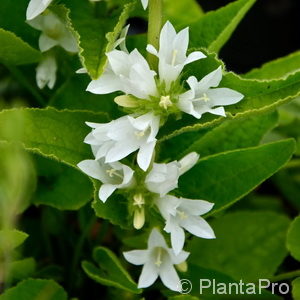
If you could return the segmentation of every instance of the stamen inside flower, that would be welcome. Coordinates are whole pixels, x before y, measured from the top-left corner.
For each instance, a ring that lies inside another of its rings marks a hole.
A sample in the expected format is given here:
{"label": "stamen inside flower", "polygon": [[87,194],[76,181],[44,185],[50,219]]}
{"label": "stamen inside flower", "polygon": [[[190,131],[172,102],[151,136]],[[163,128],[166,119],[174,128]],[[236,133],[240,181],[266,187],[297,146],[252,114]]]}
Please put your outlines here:
{"label": "stamen inside flower", "polygon": [[109,177],[113,178],[114,177],[124,178],[123,177],[121,174],[120,175],[116,169],[112,168],[113,169],[106,170],[106,172],[109,176]]}
{"label": "stamen inside flower", "polygon": [[203,96],[198,98],[198,99],[195,100],[204,100],[202,101],[207,102],[211,100],[206,93],[203,93]]}
{"label": "stamen inside flower", "polygon": [[170,97],[169,95],[167,96],[161,96],[159,104],[159,106],[165,109],[165,110],[169,109],[167,108],[173,105],[173,104],[171,100],[170,101]]}
{"label": "stamen inside flower", "polygon": [[143,131],[138,131],[134,132],[135,135],[138,139],[142,138],[145,134],[145,130]]}
{"label": "stamen inside flower", "polygon": [[157,247],[157,254],[155,262],[155,265],[158,267],[160,267],[162,263],[162,258],[161,260],[162,254],[163,249],[161,247]]}
{"label": "stamen inside flower", "polygon": [[177,213],[181,220],[187,219],[188,217],[188,215],[183,211],[181,211],[177,209]]}
{"label": "stamen inside flower", "polygon": [[142,207],[145,203],[144,196],[143,198],[142,194],[136,194],[136,196],[135,194],[133,198],[134,200],[133,206],[134,204],[134,206],[138,206],[139,208],[143,208]]}
{"label": "stamen inside flower", "polygon": [[171,65],[174,66],[175,64],[176,59],[178,52],[177,48],[176,50],[175,48],[172,53],[172,60]]}

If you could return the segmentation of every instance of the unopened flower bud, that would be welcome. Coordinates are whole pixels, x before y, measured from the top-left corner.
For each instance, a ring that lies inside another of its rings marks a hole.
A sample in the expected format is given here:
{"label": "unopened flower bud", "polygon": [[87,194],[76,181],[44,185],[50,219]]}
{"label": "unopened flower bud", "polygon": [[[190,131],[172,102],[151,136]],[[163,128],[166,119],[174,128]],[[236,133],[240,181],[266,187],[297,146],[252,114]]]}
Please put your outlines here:
{"label": "unopened flower bud", "polygon": [[134,217],[133,224],[134,228],[138,230],[142,228],[144,226],[145,220],[145,213],[144,208],[139,208],[135,209],[134,213]]}
{"label": "unopened flower bud", "polygon": [[119,96],[114,99],[115,103],[116,103],[120,106],[130,108],[134,108],[139,106],[139,105],[138,101],[134,98],[128,95],[121,95],[123,96]]}

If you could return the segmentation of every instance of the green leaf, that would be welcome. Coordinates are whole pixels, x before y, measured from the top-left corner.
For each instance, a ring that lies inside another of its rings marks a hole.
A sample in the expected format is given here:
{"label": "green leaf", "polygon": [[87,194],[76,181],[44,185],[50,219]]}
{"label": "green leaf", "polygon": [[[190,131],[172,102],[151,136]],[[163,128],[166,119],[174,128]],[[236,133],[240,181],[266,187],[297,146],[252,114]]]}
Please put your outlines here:
{"label": "green leaf", "polygon": [[116,96],[116,94],[98,95],[85,91],[90,81],[90,77],[84,74],[77,74],[68,80],[61,86],[50,100],[49,105],[59,109],[86,110],[100,112],[104,112],[115,118],[119,116],[117,109],[117,106],[113,100]]}
{"label": "green leaf", "polygon": [[18,280],[22,280],[31,276],[32,276],[35,271],[36,267],[36,263],[34,259],[30,257],[31,258],[27,258],[20,260],[14,261],[9,264],[9,271],[8,278],[6,278],[7,281]]}
{"label": "green leaf", "polygon": [[[75,167],[81,160],[92,157],[91,151],[89,146],[83,143],[85,136],[90,132],[90,128],[85,123],[86,121],[97,122],[106,122],[107,118],[105,114],[101,113],[95,113],[83,111],[73,111],[65,110],[59,111],[52,108],[41,109],[25,108],[23,109],[13,109],[0,112],[0,127],[17,114],[22,114],[24,121],[24,132],[22,141],[26,149],[45,156],[50,157]],[[4,133],[0,133],[0,140],[9,140],[12,138]]]}
{"label": "green leaf", "polygon": [[[271,212],[245,212],[247,211],[228,214],[211,222],[217,238],[214,240],[206,240],[197,238],[193,238],[190,247],[191,252],[190,261],[195,264],[202,267],[226,273],[237,280],[243,279],[245,281],[252,282],[262,278],[269,278],[275,273],[278,267],[283,261],[287,254],[284,241],[289,224],[289,219],[285,216]],[[201,249],[201,255],[199,255],[199,249]]]}
{"label": "green leaf", "polygon": [[201,131],[184,133],[162,143],[161,153],[164,159],[171,157],[174,159],[178,159],[187,154],[194,151],[199,153],[201,157],[236,149],[257,146],[265,134],[277,124],[278,118],[277,112],[256,116],[246,119],[228,120],[216,127],[201,133]]}
{"label": "green leaf", "polygon": [[271,113],[273,114],[262,115],[251,117],[248,119],[233,120],[226,121],[219,126],[211,130],[200,139],[191,145],[184,153],[187,154],[194,151],[198,152],[202,156],[210,155],[227,151],[242,148],[257,146],[266,132],[274,128],[278,120],[278,113]]}
{"label": "green leaf", "polygon": [[243,197],[276,172],[289,160],[295,149],[295,144],[293,140],[289,139],[256,147],[232,151],[210,156],[200,160],[198,164],[180,178],[179,183],[179,189],[184,197],[198,199],[204,199],[209,201],[215,203],[213,213],[224,209]]}
{"label": "green leaf", "polygon": [[[240,277],[237,281],[222,271],[218,271],[201,267],[200,266],[189,261],[188,266],[188,271],[182,275],[183,278],[188,279],[191,283],[192,288],[190,292],[190,296],[200,296],[202,300],[244,300],[248,299],[259,300],[278,300],[282,298],[272,294],[267,290],[262,289],[261,294],[257,287],[256,294],[249,295],[245,294],[234,294],[234,289],[229,298],[225,293],[224,295],[216,293],[213,288],[213,280],[216,286],[219,284],[226,284],[227,286],[232,283],[239,283]],[[205,288],[204,285],[208,283],[204,281],[203,286],[202,293],[200,293],[200,279],[211,280],[211,287]],[[188,288],[188,282],[185,286],[183,283],[183,288]]]}
{"label": "green leaf", "polygon": [[137,288],[136,284],[131,278],[127,271],[123,267],[114,253],[108,249],[103,247],[96,247],[93,252],[93,258],[99,267],[87,261],[82,261],[82,266],[87,275],[92,279],[101,284],[114,287],[125,290],[132,293],[137,294],[141,293],[141,290]]}
{"label": "green leaf", "polygon": [[16,287],[11,288],[5,291],[5,293],[0,296],[0,300],[67,300],[67,295],[62,287],[55,282],[51,280],[32,279],[28,279],[19,283]]}
{"label": "green leaf", "polygon": [[203,10],[197,2],[196,0],[175,1],[173,0],[165,0],[164,3],[164,8],[166,16],[165,19],[170,21],[174,26],[177,25],[179,26],[188,25],[192,22],[196,21],[201,18],[204,14]]}
{"label": "green leaf", "polygon": [[80,55],[83,65],[87,70],[89,74],[93,79],[97,79],[103,72],[107,60],[105,54],[113,49],[113,46],[125,24],[128,17],[134,6],[134,2],[130,3],[124,5],[123,10],[119,13],[115,13],[112,15],[95,16],[92,5],[87,1],[81,1],[65,0],[66,5],[70,10],[69,16],[71,25],[76,32],[80,48]]}
{"label": "green leaf", "polygon": [[[299,197],[300,193],[300,189],[299,180],[296,179],[300,177],[298,177],[300,172],[299,168],[285,168],[279,172],[272,178],[277,187],[280,192],[285,198],[287,200],[293,205],[293,207],[300,211],[300,201]],[[295,160],[291,160],[290,165],[291,163],[292,165]],[[296,171],[299,170],[298,172]]]}
{"label": "green leaf", "polygon": [[292,281],[292,291],[293,299],[295,300],[299,300],[300,298],[300,277]]}
{"label": "green leaf", "polygon": [[[231,72],[228,73],[224,72],[223,78],[219,87],[227,87],[242,93],[245,97],[237,104],[225,107],[227,119],[237,119],[259,114],[270,111],[279,106],[289,102],[300,96],[300,70],[284,78],[271,80],[263,80],[247,79],[243,78],[238,75]],[[224,117],[217,117],[210,114],[206,114],[199,120],[185,114],[181,120],[172,123],[166,130],[161,131],[160,135],[164,141],[185,132],[194,131],[204,128],[215,126],[225,120]],[[214,70],[220,65],[222,65],[222,61],[218,60],[213,54],[208,54],[208,59],[197,61],[192,64],[193,66],[187,66],[186,78],[190,75],[196,76],[199,80],[208,73]]]}
{"label": "green leaf", "polygon": [[287,247],[291,254],[296,260],[300,261],[300,245],[299,241],[300,233],[300,216],[298,216],[291,224],[291,225],[288,232],[287,239]]}
{"label": "green leaf", "polygon": [[6,64],[17,65],[28,64],[39,61],[41,58],[41,53],[37,50],[33,48],[28,44],[18,37],[12,32],[6,31],[0,28],[0,61]]}
{"label": "green leaf", "polygon": [[27,234],[21,231],[15,229],[11,230],[7,229],[2,229],[4,230],[0,230],[0,254],[2,254],[4,252],[9,252],[21,245],[27,238],[28,236]]}
{"label": "green leaf", "polygon": [[255,68],[246,74],[242,76],[245,78],[252,79],[260,79],[264,80],[277,79],[290,75],[291,73],[298,72],[300,67],[300,50],[289,55],[275,60],[267,63],[263,65],[259,68]]}
{"label": "green leaf", "polygon": [[206,14],[206,15],[190,25],[190,47],[204,47],[213,52],[219,52],[222,47],[228,40],[238,25],[245,15],[255,2],[255,0],[238,0],[223,7],[215,11],[210,12]]}
{"label": "green leaf", "polygon": [[41,204],[50,206],[62,210],[77,210],[91,200],[93,195],[93,187],[89,178],[80,171],[66,165],[61,164],[55,161],[41,157],[37,157],[36,160],[38,171],[39,181],[37,185],[36,193],[33,199],[33,204],[39,205]]}

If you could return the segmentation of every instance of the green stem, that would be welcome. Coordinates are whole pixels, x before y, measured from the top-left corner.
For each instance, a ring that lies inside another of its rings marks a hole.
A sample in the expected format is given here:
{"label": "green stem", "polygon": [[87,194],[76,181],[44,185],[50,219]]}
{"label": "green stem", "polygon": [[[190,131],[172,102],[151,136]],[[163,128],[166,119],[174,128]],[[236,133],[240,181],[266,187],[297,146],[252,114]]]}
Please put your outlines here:
{"label": "green stem", "polygon": [[29,81],[19,69],[13,66],[5,65],[6,67],[17,81],[25,87],[33,96],[37,102],[40,106],[46,106],[46,102],[39,92]]}
{"label": "green stem", "polygon": [[296,270],[296,271],[289,272],[277,275],[271,278],[270,279],[271,282],[276,282],[292,279],[296,277],[300,277],[300,270]]}
{"label": "green stem", "polygon": [[[149,9],[148,30],[148,44],[149,44],[153,45],[157,50],[159,47],[159,39],[160,33],[162,26],[162,20],[163,4],[163,0],[150,0],[149,3]],[[157,71],[158,61],[157,57],[149,53],[148,56],[148,61],[152,69]]]}

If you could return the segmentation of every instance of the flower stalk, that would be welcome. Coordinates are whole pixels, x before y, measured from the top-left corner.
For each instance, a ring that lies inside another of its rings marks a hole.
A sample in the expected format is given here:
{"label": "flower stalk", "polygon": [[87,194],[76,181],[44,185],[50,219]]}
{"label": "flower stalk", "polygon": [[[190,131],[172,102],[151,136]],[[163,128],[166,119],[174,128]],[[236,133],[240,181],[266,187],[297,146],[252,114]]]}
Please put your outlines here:
{"label": "flower stalk", "polygon": [[[149,3],[149,8],[148,29],[148,44],[150,44],[154,46],[154,47],[158,49],[159,47],[159,37],[163,22],[163,0],[150,0]],[[153,55],[154,54],[148,53],[148,62],[152,70],[158,71],[158,58]]]}

